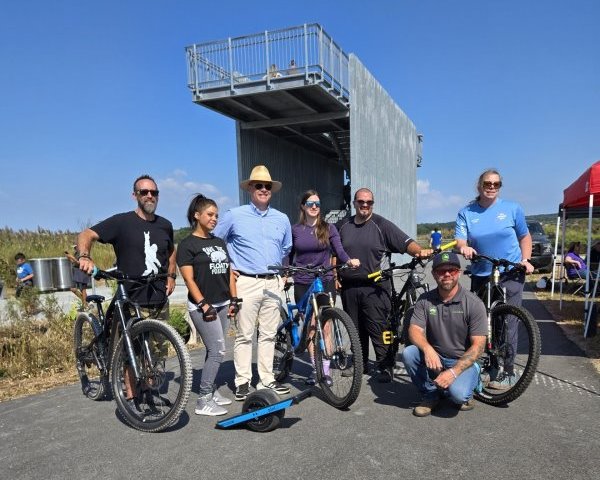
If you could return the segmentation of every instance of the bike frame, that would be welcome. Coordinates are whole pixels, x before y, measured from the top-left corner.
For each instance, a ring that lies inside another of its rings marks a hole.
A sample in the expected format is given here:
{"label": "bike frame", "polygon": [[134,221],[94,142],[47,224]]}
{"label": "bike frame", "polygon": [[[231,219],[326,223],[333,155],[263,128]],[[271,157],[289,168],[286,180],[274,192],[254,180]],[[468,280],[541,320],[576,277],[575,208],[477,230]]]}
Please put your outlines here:
{"label": "bike frame", "polygon": [[[130,366],[132,370],[136,383],[142,379],[135,357],[133,344],[129,334],[129,330],[134,323],[142,318],[141,312],[139,306],[130,300],[124,286],[124,280],[117,280],[117,291],[113,297],[105,315],[104,314],[101,302],[96,302],[98,311],[99,319],[103,324],[103,329],[100,335],[96,336],[94,341],[102,344],[101,337],[108,338],[108,349],[105,355],[106,358],[99,359],[101,365],[105,372],[108,372],[113,349],[119,331],[124,337],[124,343]],[[151,358],[150,348],[146,340],[144,343],[146,357]],[[129,311],[129,305],[133,307],[135,311],[135,316],[130,316]],[[112,328],[114,322],[115,312],[118,318],[118,322],[116,328]]]}
{"label": "bike frame", "polygon": [[[294,349],[298,347],[301,337],[299,330],[298,322],[296,319],[296,314],[302,314],[304,318],[304,324],[302,328],[307,329],[314,312],[318,312],[319,307],[316,298],[316,294],[322,293],[326,293],[323,286],[321,278],[317,276],[313,281],[306,293],[303,296],[298,304],[292,304],[289,293],[289,289],[285,290],[287,313],[288,319],[279,326],[278,331],[279,332],[291,325],[291,330],[292,346]],[[322,334],[320,323],[316,322],[318,331]],[[330,306],[333,302],[329,294],[329,300]]]}

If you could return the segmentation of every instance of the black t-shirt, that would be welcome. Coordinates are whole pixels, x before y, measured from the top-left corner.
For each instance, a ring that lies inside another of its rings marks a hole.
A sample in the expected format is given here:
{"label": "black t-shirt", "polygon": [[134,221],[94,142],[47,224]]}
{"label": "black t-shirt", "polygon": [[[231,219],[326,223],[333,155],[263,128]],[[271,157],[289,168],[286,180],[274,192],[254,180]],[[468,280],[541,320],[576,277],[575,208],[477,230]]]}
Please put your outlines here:
{"label": "black t-shirt", "polygon": [[[113,245],[117,261],[117,268],[130,277],[135,278],[145,277],[151,274],[164,273],[168,271],[168,260],[174,249],[173,230],[171,222],[157,215],[153,221],[146,221],[132,211],[115,215],[90,228],[99,235],[99,242]],[[143,306],[161,304],[167,300],[166,289],[166,279],[161,279],[142,287],[128,282],[125,285],[131,299]]]}
{"label": "black t-shirt", "polygon": [[[177,253],[177,263],[179,267],[186,266],[193,266],[193,279],[209,304],[218,304],[229,300],[230,296],[229,280],[230,276],[230,264],[225,242],[218,237],[204,238],[191,235],[179,242]],[[196,303],[194,299],[188,294],[189,302]]]}
{"label": "black t-shirt", "polygon": [[389,266],[390,253],[405,253],[410,242],[415,241],[390,221],[374,213],[367,222],[360,224],[355,223],[355,217],[352,217],[340,226],[339,232],[344,249],[350,258],[358,258],[362,264],[356,269],[346,269],[339,272],[344,286],[355,284],[372,284],[366,275]]}

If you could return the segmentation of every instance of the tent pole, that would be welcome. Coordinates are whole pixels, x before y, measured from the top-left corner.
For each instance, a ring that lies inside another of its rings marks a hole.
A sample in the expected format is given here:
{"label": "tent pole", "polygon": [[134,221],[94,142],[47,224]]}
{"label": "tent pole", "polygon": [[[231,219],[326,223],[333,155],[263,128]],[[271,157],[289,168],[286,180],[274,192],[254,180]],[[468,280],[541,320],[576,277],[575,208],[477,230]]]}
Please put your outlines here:
{"label": "tent pole", "polygon": [[552,284],[551,289],[551,298],[552,300],[554,295],[556,275],[555,274],[557,262],[557,255],[558,243],[560,224],[560,206],[559,211],[557,216],[555,236],[555,242],[553,258],[553,263],[551,280]]}
{"label": "tent pole", "polygon": [[566,222],[566,208],[563,208],[562,214],[563,218],[561,234],[561,255],[560,278],[560,285],[559,306],[559,310],[562,310],[562,297],[564,280],[566,277],[566,273],[564,265],[564,261],[565,253],[564,255],[565,247],[564,242],[565,238]]}
{"label": "tent pole", "polygon": [[588,228],[586,258],[587,265],[586,274],[585,300],[584,311],[585,312],[584,319],[584,338],[587,338],[588,334],[588,328],[591,316],[594,299],[590,297],[589,285],[590,275],[590,270],[589,266],[590,260],[591,244],[592,221],[594,200],[594,194],[590,194],[589,199]]}

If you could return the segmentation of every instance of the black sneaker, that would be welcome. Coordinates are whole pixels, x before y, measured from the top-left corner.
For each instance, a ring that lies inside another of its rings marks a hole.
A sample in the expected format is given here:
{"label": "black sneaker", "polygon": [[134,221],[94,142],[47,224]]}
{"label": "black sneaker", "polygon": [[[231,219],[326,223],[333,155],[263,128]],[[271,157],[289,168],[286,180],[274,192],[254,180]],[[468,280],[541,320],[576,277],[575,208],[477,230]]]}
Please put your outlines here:
{"label": "black sneaker", "polygon": [[246,383],[239,385],[236,387],[235,398],[236,401],[242,401],[246,399],[246,398],[249,394],[249,383]]}
{"label": "black sneaker", "polygon": [[380,383],[390,383],[393,379],[393,368],[391,367],[387,367],[379,370],[377,380]]}
{"label": "black sneaker", "polygon": [[126,402],[129,408],[129,411],[134,414],[140,416],[144,414],[144,412],[142,411],[138,402],[136,398],[132,398],[130,399],[126,399]]}
{"label": "black sneaker", "polygon": [[267,389],[271,390],[279,395],[284,395],[290,393],[290,391],[289,387],[285,386],[275,381],[266,385],[265,385],[260,382],[257,385],[257,390],[263,389]]}

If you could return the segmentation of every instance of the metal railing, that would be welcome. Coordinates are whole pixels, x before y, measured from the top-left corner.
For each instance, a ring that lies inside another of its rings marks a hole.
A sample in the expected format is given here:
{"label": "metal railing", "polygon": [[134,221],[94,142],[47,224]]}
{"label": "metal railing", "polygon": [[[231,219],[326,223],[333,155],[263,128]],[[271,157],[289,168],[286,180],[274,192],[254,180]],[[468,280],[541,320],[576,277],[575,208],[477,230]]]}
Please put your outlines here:
{"label": "metal railing", "polygon": [[253,82],[266,82],[268,89],[278,78],[303,77],[307,83],[316,82],[323,82],[331,92],[340,98],[348,100],[349,90],[348,57],[319,24],[307,24],[300,26],[223,40],[191,45],[186,48],[188,75],[188,87],[198,96],[202,91],[227,86],[233,91],[242,84]]}

